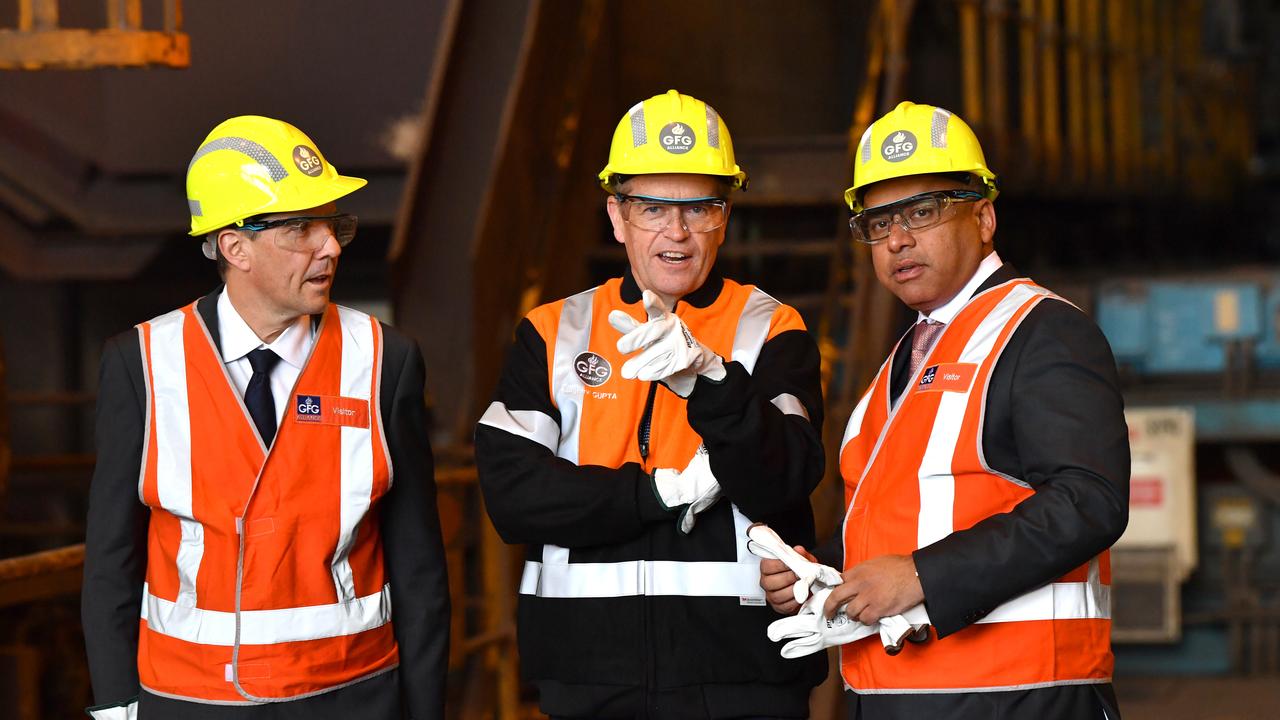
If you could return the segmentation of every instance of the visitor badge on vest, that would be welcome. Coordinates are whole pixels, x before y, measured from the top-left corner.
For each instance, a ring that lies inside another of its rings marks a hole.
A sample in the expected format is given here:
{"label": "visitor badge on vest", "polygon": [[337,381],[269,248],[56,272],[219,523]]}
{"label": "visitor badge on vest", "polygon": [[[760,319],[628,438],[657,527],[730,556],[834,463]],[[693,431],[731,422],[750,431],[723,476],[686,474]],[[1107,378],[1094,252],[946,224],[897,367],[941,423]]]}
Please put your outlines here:
{"label": "visitor badge on vest", "polygon": [[368,401],[363,399],[339,396],[306,395],[298,394],[295,399],[295,420],[300,423],[308,424],[331,425],[361,428],[369,428],[369,408]]}
{"label": "visitor badge on vest", "polygon": [[967,392],[975,376],[977,365],[973,363],[946,363],[927,367],[924,371],[917,387],[917,392]]}

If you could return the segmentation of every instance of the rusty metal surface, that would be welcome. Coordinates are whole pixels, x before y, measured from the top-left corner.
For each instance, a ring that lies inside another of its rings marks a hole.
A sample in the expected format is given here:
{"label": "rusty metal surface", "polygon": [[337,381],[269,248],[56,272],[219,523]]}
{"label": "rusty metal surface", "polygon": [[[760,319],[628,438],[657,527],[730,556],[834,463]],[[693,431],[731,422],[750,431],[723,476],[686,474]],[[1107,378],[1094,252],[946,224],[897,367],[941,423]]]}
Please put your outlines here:
{"label": "rusty metal surface", "polygon": [[4,511],[12,459],[8,415],[7,384],[5,374],[5,356],[3,339],[0,337],[0,519],[2,519]]}
{"label": "rusty metal surface", "polygon": [[0,29],[0,69],[90,69],[102,67],[142,67],[155,65],[178,68],[188,67],[190,63],[190,39],[181,29],[181,0],[164,0],[164,31],[147,31],[142,28],[142,0],[106,0],[107,26],[100,29],[59,28],[59,6],[57,0],[20,0],[17,29]]}

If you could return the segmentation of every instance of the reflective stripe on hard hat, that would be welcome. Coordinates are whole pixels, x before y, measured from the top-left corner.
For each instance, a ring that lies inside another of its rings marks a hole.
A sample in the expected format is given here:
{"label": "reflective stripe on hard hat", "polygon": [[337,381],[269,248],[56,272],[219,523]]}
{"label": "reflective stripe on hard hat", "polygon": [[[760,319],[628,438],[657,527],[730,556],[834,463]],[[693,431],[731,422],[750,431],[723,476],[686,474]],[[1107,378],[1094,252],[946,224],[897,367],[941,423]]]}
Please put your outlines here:
{"label": "reflective stripe on hard hat", "polygon": [[277,182],[285,178],[289,173],[283,166],[268,150],[258,143],[248,139],[239,137],[221,137],[208,142],[200,147],[189,163],[188,173],[197,161],[209,153],[221,150],[230,150],[238,152],[249,157],[268,170],[273,181]]}

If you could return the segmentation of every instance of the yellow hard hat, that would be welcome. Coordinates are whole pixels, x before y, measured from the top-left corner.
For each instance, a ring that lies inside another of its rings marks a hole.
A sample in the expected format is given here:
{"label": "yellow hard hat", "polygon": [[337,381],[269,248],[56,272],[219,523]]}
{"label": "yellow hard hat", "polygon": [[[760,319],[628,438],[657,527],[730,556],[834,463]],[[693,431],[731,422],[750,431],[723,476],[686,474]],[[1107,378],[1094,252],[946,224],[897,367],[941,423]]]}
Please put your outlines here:
{"label": "yellow hard hat", "polygon": [[736,165],[731,138],[727,127],[717,112],[704,102],[673,89],[638,103],[619,121],[613,136],[608,163],[598,176],[604,189],[614,194],[618,176],[665,173],[700,174],[725,177],[735,189],[747,189],[748,175]]}
{"label": "yellow hard hat", "polygon": [[979,176],[986,187],[985,197],[992,201],[999,193],[996,176],[987,166],[981,147],[972,129],[959,117],[941,107],[903,102],[892,111],[872,123],[863,134],[856,150],[853,166],[854,184],[844,192],[845,201],[855,213],[863,211],[862,196],[864,189],[874,183],[893,178],[924,174],[964,172]]}
{"label": "yellow hard hat", "polygon": [[303,210],[326,204],[365,186],[365,179],[339,175],[336,168],[327,162],[311,140],[300,130],[286,122],[261,116],[237,116],[222,122],[203,141],[190,162],[187,174],[187,194],[191,217],[191,236],[200,236],[260,214]]}

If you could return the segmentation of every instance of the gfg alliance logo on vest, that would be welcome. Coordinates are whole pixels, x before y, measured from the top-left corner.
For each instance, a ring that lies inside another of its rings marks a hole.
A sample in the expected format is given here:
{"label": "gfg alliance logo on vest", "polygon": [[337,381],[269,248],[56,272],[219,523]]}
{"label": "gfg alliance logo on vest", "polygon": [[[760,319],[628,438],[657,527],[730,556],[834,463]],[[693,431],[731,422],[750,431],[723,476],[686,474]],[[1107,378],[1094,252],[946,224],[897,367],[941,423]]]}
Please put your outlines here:
{"label": "gfg alliance logo on vest", "polygon": [[611,375],[611,367],[608,361],[594,352],[587,351],[579,354],[574,361],[574,368],[578,376],[584,384],[590,387],[597,387],[605,383]]}
{"label": "gfg alliance logo on vest", "polygon": [[297,395],[295,403],[296,413],[295,417],[298,422],[303,422],[318,423],[322,421],[322,405],[320,396],[302,395]]}

